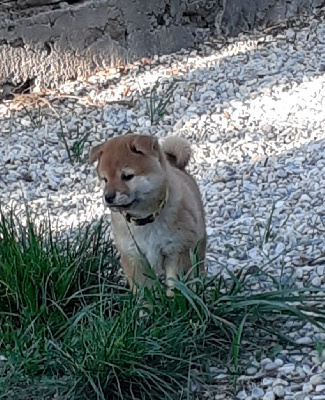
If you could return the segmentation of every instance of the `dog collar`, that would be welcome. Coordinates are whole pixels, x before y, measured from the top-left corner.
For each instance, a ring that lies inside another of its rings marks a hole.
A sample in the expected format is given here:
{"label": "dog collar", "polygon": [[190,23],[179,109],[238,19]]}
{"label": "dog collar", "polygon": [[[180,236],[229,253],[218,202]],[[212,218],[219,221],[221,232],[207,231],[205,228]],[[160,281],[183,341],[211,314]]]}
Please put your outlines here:
{"label": "dog collar", "polygon": [[169,196],[169,190],[167,186],[166,191],[165,198],[161,201],[156,211],[148,216],[144,218],[136,218],[127,213],[125,215],[126,221],[131,224],[137,226],[143,226],[150,223],[154,222],[155,220],[159,215],[166,204],[168,200]]}

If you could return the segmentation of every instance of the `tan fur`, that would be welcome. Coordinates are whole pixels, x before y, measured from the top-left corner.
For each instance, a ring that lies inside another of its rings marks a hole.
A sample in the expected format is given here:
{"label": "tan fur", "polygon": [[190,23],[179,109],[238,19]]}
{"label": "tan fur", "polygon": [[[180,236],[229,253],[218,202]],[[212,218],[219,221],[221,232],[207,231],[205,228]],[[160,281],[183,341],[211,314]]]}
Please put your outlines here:
{"label": "tan fur", "polygon": [[[188,272],[191,267],[190,252],[199,243],[198,249],[201,273],[205,270],[204,264],[206,241],[204,211],[199,190],[195,181],[185,170],[191,155],[190,145],[185,139],[174,137],[168,137],[160,146],[156,138],[139,135],[126,135],[126,136],[114,138],[92,149],[90,153],[90,162],[98,161],[97,172],[100,179],[105,179],[104,198],[104,204],[112,209],[112,223],[113,233],[116,245],[121,254],[121,263],[132,290],[136,292],[137,286],[145,285],[150,288],[151,282],[138,249],[143,253],[156,273],[165,275],[167,283],[170,287],[168,294],[172,295],[172,279],[177,279],[179,271]],[[141,226],[135,226],[127,223],[124,216],[126,212],[134,218],[144,218],[155,212],[166,195],[167,187],[169,191],[169,197],[167,203],[154,222]]]}
{"label": "tan fur", "polygon": [[184,169],[188,164],[192,153],[190,143],[186,139],[178,137],[172,136],[173,137],[168,137],[163,140],[161,146],[162,149],[166,155],[169,161],[175,166],[180,169]]}

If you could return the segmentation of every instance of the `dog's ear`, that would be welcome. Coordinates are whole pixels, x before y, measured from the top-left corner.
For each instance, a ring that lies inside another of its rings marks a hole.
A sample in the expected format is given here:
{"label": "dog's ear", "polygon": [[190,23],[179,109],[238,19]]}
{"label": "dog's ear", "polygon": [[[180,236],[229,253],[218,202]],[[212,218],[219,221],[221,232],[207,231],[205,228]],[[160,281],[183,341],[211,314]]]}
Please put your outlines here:
{"label": "dog's ear", "polygon": [[90,150],[89,159],[89,163],[91,164],[100,159],[101,156],[103,152],[103,144],[101,144],[94,147]]}
{"label": "dog's ear", "polygon": [[132,152],[137,154],[152,155],[158,157],[159,153],[159,148],[158,139],[154,137],[138,135],[134,137],[130,144],[130,148]]}

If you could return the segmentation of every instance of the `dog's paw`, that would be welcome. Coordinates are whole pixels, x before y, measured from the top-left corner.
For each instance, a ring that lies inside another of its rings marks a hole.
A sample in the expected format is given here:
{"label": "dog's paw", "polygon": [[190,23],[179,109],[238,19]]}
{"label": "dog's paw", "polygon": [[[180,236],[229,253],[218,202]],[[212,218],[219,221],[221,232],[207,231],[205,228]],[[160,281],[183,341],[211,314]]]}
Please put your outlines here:
{"label": "dog's paw", "polygon": [[151,312],[152,312],[153,308],[154,307],[150,304],[146,302],[143,304],[143,308],[139,311],[139,318],[141,318],[148,317]]}
{"label": "dog's paw", "polygon": [[148,316],[149,315],[147,311],[143,310],[140,310],[139,313],[139,318],[143,318]]}

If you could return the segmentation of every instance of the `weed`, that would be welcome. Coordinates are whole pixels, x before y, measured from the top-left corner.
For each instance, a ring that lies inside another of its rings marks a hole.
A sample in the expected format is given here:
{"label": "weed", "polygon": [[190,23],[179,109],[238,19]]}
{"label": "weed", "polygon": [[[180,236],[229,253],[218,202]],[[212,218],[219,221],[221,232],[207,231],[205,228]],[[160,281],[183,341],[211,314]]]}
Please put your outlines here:
{"label": "weed", "polygon": [[275,203],[273,203],[270,215],[267,221],[266,227],[262,228],[261,223],[256,223],[256,228],[258,232],[259,240],[259,248],[262,249],[265,244],[267,244],[272,237],[272,222],[273,216],[275,209]]}
{"label": "weed", "polygon": [[[70,137],[67,139],[66,135],[64,132],[62,121],[61,120],[59,121],[61,130],[58,134],[59,138],[63,139],[62,140],[68,155],[69,160],[72,162],[79,162],[82,160],[82,156],[84,148],[84,146],[90,134],[90,131],[86,131],[83,136],[82,134],[81,136],[79,129],[80,129],[78,124],[77,127],[77,132],[76,137],[74,140]],[[73,142],[70,146],[68,139],[69,141],[73,140]]]}
{"label": "weed", "polygon": [[166,113],[168,105],[172,104],[172,97],[177,84],[177,82],[171,82],[168,86],[166,90],[162,95],[163,96],[158,96],[158,90],[160,83],[158,79],[152,88],[151,88],[149,92],[145,98],[146,104],[146,112],[150,119],[151,124],[153,124],[163,117]]}
{"label": "weed", "polygon": [[38,104],[38,107],[36,113],[34,114],[30,111],[28,109],[24,104],[23,107],[23,108],[26,114],[29,118],[33,127],[38,129],[42,127],[43,122],[45,115],[41,106],[41,104]]}

